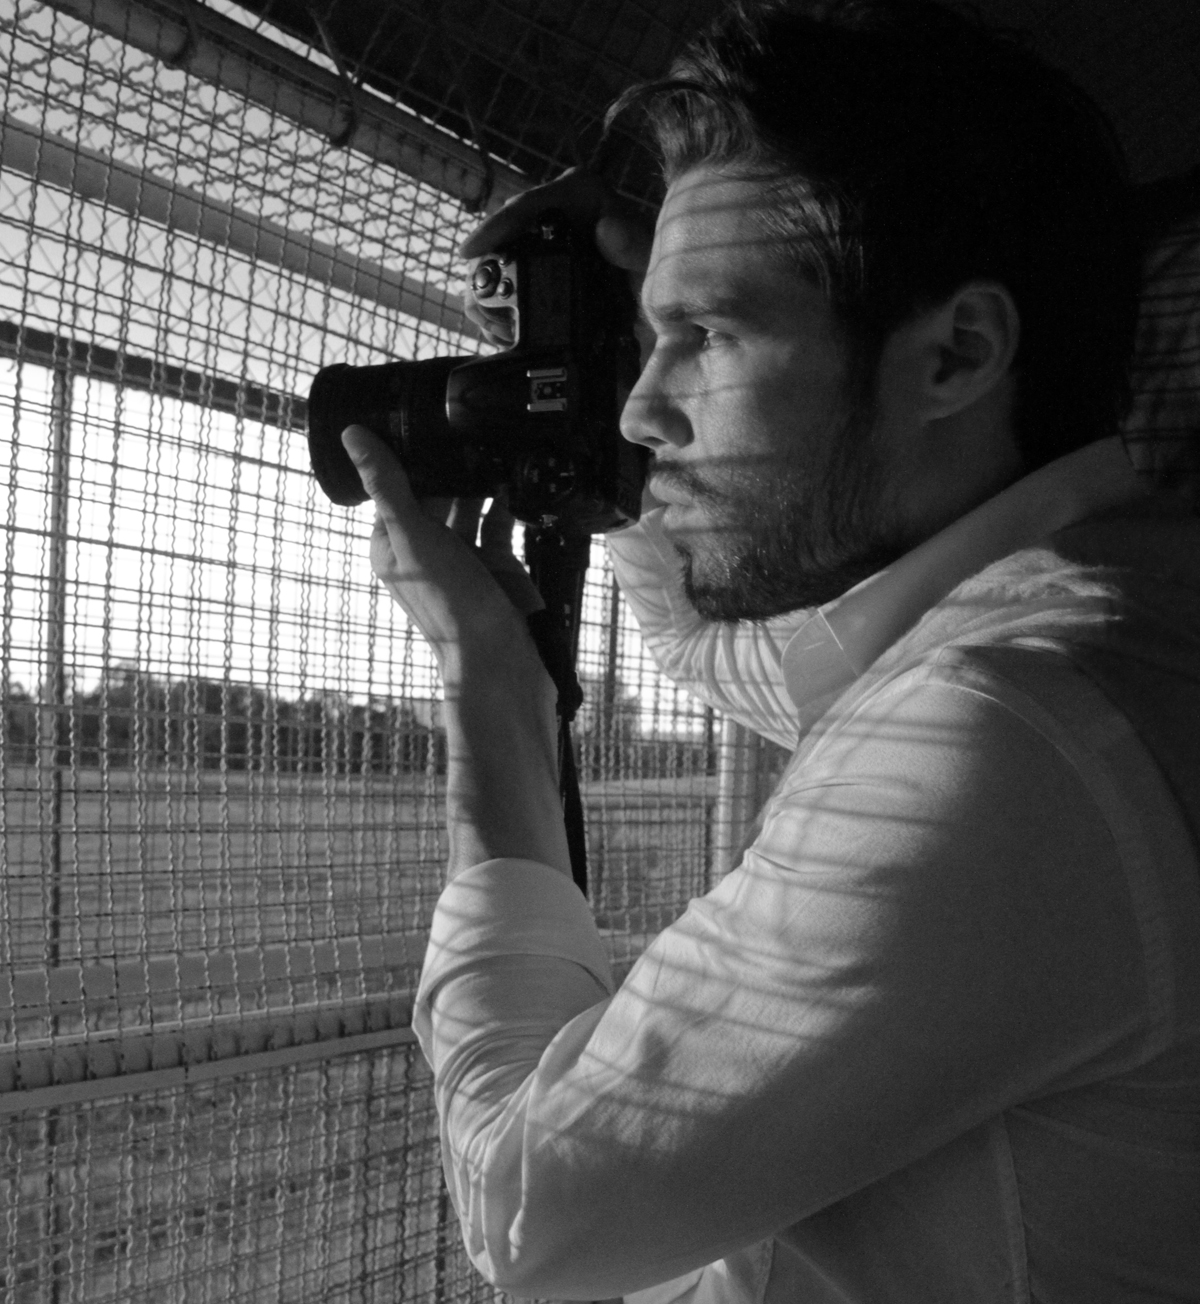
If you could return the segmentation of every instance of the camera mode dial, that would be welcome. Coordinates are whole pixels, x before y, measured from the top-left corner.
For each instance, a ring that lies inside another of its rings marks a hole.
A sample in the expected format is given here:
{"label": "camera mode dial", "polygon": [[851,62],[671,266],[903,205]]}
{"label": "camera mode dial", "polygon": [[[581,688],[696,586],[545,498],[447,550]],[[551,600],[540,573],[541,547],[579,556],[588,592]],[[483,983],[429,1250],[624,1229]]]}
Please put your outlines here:
{"label": "camera mode dial", "polygon": [[476,297],[481,299],[490,297],[495,294],[502,280],[503,274],[500,262],[494,258],[488,258],[479,263],[475,268],[472,277],[472,290]]}

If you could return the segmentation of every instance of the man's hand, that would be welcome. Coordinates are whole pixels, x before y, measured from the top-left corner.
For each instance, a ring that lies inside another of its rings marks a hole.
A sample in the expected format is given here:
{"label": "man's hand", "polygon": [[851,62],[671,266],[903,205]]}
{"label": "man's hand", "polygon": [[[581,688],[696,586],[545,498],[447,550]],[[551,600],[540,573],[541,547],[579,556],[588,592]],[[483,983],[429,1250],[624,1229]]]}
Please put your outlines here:
{"label": "man's hand", "polygon": [[[473,547],[480,514],[477,503],[418,503],[400,465],[385,444],[360,425],[343,432],[343,443],[379,511],[370,549],[373,571],[433,647],[442,672],[449,757],[447,820],[451,846],[450,873],[487,859],[509,856],[537,860],[570,874],[570,862],[558,793],[556,692],[529,634],[524,617],[543,603],[511,551],[512,522],[502,506],[483,521],[479,548]],[[637,290],[648,259],[649,231],[628,216],[600,179],[574,171],[512,201],[480,227],[462,247],[463,257],[477,257],[503,247],[547,207],[560,208],[579,226],[593,226],[602,256],[629,272]],[[513,343],[511,314],[484,314],[468,295],[467,313],[494,343]]]}
{"label": "man's hand", "polygon": [[473,547],[480,528],[479,503],[438,499],[419,504],[397,459],[383,441],[362,426],[350,426],[343,434],[343,442],[378,510],[370,551],[373,571],[432,646],[445,677],[455,680],[465,657],[495,657],[498,639],[508,651],[533,649],[522,618],[543,605],[537,591],[511,550],[512,517],[498,503],[483,521],[480,548]]}
{"label": "man's hand", "polygon": [[498,856],[536,860],[570,875],[570,861],[558,792],[556,691],[528,631],[525,616],[542,605],[538,593],[511,553],[511,517],[501,510],[484,519],[480,549],[472,547],[479,520],[478,505],[454,503],[450,510],[451,529],[442,523],[448,513],[446,500],[422,505],[414,497],[402,468],[385,444],[360,425],[343,431],[343,442],[377,508],[378,517],[371,545],[372,569],[434,648],[443,678],[449,765],[446,792],[450,874]]}
{"label": "man's hand", "polygon": [[[597,246],[604,259],[629,273],[634,296],[638,295],[649,257],[651,234],[648,224],[623,203],[601,178],[574,168],[552,182],[516,196],[483,223],[465,241],[459,251],[461,257],[472,260],[472,269],[481,258],[502,248],[528,227],[537,215],[548,208],[559,208],[575,226],[594,229]],[[514,343],[512,309],[480,308],[468,287],[464,297],[465,313],[491,343],[505,347]]]}

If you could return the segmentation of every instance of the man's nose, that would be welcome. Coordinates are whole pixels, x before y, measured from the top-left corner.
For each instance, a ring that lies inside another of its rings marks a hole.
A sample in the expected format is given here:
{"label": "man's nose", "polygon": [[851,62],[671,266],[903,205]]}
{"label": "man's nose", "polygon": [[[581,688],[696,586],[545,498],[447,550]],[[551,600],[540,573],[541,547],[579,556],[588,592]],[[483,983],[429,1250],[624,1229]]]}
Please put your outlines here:
{"label": "man's nose", "polygon": [[654,451],[666,446],[683,447],[691,441],[691,428],[688,419],[675,400],[664,389],[653,359],[645,367],[627,400],[620,419],[620,430],[625,439],[645,446]]}

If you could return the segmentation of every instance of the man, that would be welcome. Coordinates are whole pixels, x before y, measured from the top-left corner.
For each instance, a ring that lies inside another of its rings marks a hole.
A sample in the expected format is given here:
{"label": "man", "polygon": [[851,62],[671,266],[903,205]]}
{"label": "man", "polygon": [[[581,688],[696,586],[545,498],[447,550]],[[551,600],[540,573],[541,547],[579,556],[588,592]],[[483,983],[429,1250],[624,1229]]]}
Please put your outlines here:
{"label": "man", "polygon": [[[1200,536],[1196,521],[1138,483],[1115,436],[1133,316],[1133,262],[1120,173],[1094,110],[1016,47],[930,4],[863,2],[734,11],[679,61],[670,83],[642,92],[664,156],[667,187],[640,295],[653,343],[623,419],[625,435],[652,448],[655,511],[611,545],[622,582],[663,668],[745,722],[798,748],[740,866],[656,940],[617,991],[584,901],[572,886],[555,782],[553,693],[520,618],[532,597],[502,558],[503,590],[462,540],[424,515],[383,446],[357,427],[344,438],[380,508],[372,563],[438,651],[448,697],[450,881],[439,905],[414,1020],[436,1074],[446,1170],[470,1255],[488,1278],[515,1294],[653,1304],[1112,1302],[1200,1299],[1200,864],[1199,860]],[[478,255],[552,200],[593,221],[613,259],[641,270],[636,238],[592,182],[573,178],[518,202],[467,245]]]}

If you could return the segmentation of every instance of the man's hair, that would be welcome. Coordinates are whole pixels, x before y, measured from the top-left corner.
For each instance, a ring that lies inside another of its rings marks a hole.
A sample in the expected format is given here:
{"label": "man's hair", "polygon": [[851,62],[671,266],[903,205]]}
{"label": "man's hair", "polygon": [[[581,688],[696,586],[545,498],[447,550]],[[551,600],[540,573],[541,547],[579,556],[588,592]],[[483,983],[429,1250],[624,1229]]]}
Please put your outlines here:
{"label": "man's hair", "polygon": [[1029,469],[1114,431],[1128,399],[1128,368],[1137,309],[1138,253],[1124,162],[1114,134],[1098,108],[1064,76],[1040,61],[1012,34],[989,31],[977,19],[924,0],[835,0],[831,3],[740,0],[678,56],[667,79],[632,89],[615,108],[643,104],[661,153],[667,183],[699,164],[769,181],[777,192],[771,220],[802,272],[823,288],[845,333],[854,373],[864,384],[873,376],[884,339],[905,320],[944,301],[969,280],[991,280],[1008,288],[1020,315],[1015,422],[1019,446]]}

